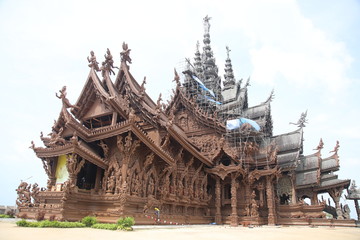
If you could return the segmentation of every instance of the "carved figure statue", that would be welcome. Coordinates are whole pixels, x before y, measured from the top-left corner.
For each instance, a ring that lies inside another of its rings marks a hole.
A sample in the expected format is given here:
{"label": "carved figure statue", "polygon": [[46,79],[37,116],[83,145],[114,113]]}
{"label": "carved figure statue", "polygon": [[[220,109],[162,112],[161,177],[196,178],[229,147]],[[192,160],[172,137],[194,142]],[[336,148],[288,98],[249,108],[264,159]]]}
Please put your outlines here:
{"label": "carved figure statue", "polygon": [[53,129],[52,133],[48,134],[50,137],[50,139],[48,143],[48,146],[53,147],[57,145],[64,145],[66,144],[66,140],[65,139],[61,137],[63,130],[62,126],[61,128],[60,128],[58,133],[54,130]]}
{"label": "carved figure statue", "polygon": [[33,201],[34,205],[38,205],[40,203],[38,197],[38,193],[40,192],[40,188],[39,188],[37,183],[34,183],[31,190],[31,196],[33,199]]}
{"label": "carved figure statue", "polygon": [[143,99],[143,97],[145,93],[146,88],[145,87],[146,81],[146,77],[145,75],[142,83],[140,87],[140,92],[139,90],[141,99]]}
{"label": "carved figure statue", "polygon": [[113,66],[114,60],[113,62],[113,57],[108,47],[107,50],[107,51],[105,55],[104,54],[105,60],[105,66],[107,71],[108,69],[110,76],[111,74],[115,75],[115,73],[112,69],[116,67]]}
{"label": "carved figure statue", "polygon": [[321,138],[319,143],[317,147],[314,149],[312,150],[318,150],[318,151],[322,149],[323,149],[324,144],[322,138]]}
{"label": "carved figure statue", "polygon": [[60,90],[59,89],[60,94],[59,96],[56,92],[55,94],[57,98],[61,99],[64,107],[66,108],[70,108],[70,107],[75,109],[79,109],[79,107],[75,105],[72,105],[66,97],[67,93],[66,90],[66,86],[62,86],[64,87]]}
{"label": "carved figure statue", "polygon": [[36,148],[34,142],[35,141],[31,141],[31,144],[29,148],[34,150]]}
{"label": "carved figure statue", "polygon": [[340,146],[339,143],[338,139],[336,142],[336,145],[332,151],[329,151],[331,152],[329,153],[334,152],[336,155]]}
{"label": "carved figure statue", "polygon": [[107,185],[107,191],[105,192],[110,193],[114,193],[115,187],[115,177],[112,172],[112,175],[108,178]]}
{"label": "carved figure statue", "polygon": [[120,54],[121,60],[126,63],[127,62],[131,64],[132,62],[132,61],[129,55],[130,55],[131,48],[130,50],[128,47],[128,43],[127,45],[124,41],[122,45],[123,50]]}
{"label": "carved figure statue", "polygon": [[180,78],[175,68],[174,69],[174,80],[172,81],[175,81],[178,88],[179,86],[180,88],[181,83],[180,85]]}
{"label": "carved figure statue", "polygon": [[154,181],[152,177],[151,176],[149,180],[148,191],[148,196],[150,196],[154,194],[155,186],[155,185]]}
{"label": "carved figure statue", "polygon": [[204,21],[204,28],[205,34],[208,34],[210,30],[210,22],[209,22],[211,18],[212,17],[208,17],[208,15],[203,19]]}
{"label": "carved figure statue", "polygon": [[89,63],[89,65],[87,65],[91,68],[94,68],[94,70],[98,71],[100,70],[98,64],[99,64],[96,59],[96,56],[95,56],[93,51],[91,51],[90,54],[90,59],[88,56],[87,59]]}
{"label": "carved figure statue", "polygon": [[301,128],[304,127],[305,127],[305,123],[308,123],[306,118],[307,114],[307,111],[303,113],[302,112],[300,118],[297,123],[294,123],[290,122],[289,124],[297,125],[297,126]]}
{"label": "carved figure statue", "polygon": [[97,145],[100,146],[103,150],[104,154],[104,158],[106,159],[108,158],[109,148],[104,142],[103,140],[100,140],[100,143]]}
{"label": "carved figure statue", "polygon": [[30,204],[31,204],[31,193],[30,191],[31,187],[31,183],[29,186],[29,184],[25,182],[21,182],[17,189],[16,189],[18,196],[16,202],[16,203],[19,207],[22,206],[26,206]]}

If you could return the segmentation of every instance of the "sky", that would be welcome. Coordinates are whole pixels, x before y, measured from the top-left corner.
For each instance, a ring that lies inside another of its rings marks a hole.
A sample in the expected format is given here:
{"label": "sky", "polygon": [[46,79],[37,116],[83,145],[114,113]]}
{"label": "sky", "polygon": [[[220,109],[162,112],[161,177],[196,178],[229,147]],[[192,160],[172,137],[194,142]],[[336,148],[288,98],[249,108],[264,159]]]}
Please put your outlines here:
{"label": "sky", "polygon": [[[211,16],[210,27],[211,44],[220,73],[224,73],[227,45],[231,50],[230,54],[236,80],[251,78],[248,93],[250,106],[257,105],[266,100],[273,88],[276,95],[271,106],[275,135],[296,130],[296,126],[288,124],[298,120],[302,112],[307,111],[308,123],[304,129],[304,155],[313,154],[321,137],[324,142],[322,157],[329,156],[338,139],[340,143],[339,155],[341,168],[337,173],[340,179],[352,179],[360,183],[359,171],[360,157],[356,150],[360,147],[360,111],[358,106],[360,89],[360,1],[346,0],[294,0],[214,1],[210,0],[154,1],[80,1],[0,0],[0,52],[1,92],[0,97],[1,115],[0,122],[1,130],[0,147],[2,154],[0,161],[0,205],[14,205],[16,198],[15,190],[22,179],[46,187],[46,176],[41,162],[29,147],[33,139],[36,146],[41,146],[40,132],[49,133],[54,120],[58,118],[62,102],[54,94],[66,84],[69,102],[75,103],[84,85],[90,70],[86,59],[92,49],[100,63],[108,47],[111,51],[115,62],[119,66],[123,42],[128,43],[133,61],[130,71],[138,82],[147,77],[147,93],[156,101],[160,91],[167,98],[176,84],[172,81],[174,67],[182,69],[185,57],[193,59],[197,40],[202,48],[203,30],[203,18],[207,15]],[[343,197],[342,201],[349,204],[352,211],[351,216],[355,218],[354,204]]]}

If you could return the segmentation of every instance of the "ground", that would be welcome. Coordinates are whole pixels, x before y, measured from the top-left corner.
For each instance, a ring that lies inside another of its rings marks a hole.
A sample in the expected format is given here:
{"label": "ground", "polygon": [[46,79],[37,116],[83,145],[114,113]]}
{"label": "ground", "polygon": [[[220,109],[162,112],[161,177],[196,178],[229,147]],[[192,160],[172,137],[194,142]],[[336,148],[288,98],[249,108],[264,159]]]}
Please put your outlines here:
{"label": "ground", "polygon": [[0,221],[0,240],[46,240],[50,239],[55,240],[61,240],[84,239],[89,240],[124,239],[128,240],[137,239],[143,239],[150,240],[155,239],[188,240],[192,239],[201,240],[217,240],[226,238],[228,240],[236,239],[267,240],[279,240],[283,239],[300,240],[320,239],[333,240],[345,239],[348,240],[360,240],[360,228],[353,228],[337,227],[333,228],[327,227],[295,227],[267,226],[250,228],[246,227],[236,227],[208,225],[186,226],[135,226],[135,230],[130,232],[102,230],[87,228],[67,229],[45,228],[29,228],[17,227],[15,222],[4,221]]}

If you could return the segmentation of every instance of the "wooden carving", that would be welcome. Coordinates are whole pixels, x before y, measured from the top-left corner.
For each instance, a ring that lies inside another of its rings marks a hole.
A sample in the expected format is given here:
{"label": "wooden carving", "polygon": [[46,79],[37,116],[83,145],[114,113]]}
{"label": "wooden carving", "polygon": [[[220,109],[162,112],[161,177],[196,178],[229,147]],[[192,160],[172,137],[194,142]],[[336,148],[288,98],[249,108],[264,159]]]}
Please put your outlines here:
{"label": "wooden carving", "polygon": [[85,163],[85,159],[83,159],[79,162],[78,163],[77,155],[73,154],[65,156],[67,157],[67,161],[66,165],[69,175],[69,186],[72,187],[76,186],[76,177]]}

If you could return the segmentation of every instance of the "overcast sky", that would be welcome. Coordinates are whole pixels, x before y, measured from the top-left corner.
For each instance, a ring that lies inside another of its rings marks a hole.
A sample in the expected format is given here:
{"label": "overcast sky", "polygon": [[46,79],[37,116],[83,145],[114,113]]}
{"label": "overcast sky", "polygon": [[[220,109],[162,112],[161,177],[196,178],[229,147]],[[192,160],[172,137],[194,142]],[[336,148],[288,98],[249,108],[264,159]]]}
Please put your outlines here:
{"label": "overcast sky", "polygon": [[[173,67],[181,68],[185,57],[193,58],[198,39],[202,47],[203,31],[203,18],[208,14],[211,18],[211,45],[215,55],[217,64],[222,75],[226,57],[226,46],[230,46],[230,52],[236,79],[252,77],[249,89],[249,106],[256,105],[266,100],[273,88],[276,96],[271,105],[275,135],[297,130],[290,122],[296,122],[302,112],[308,110],[308,123],[304,130],[304,154],[312,154],[322,136],[324,142],[323,157],[327,157],[339,139],[341,147],[339,151],[341,168],[337,173],[341,179],[353,179],[359,181],[360,158],[357,151],[360,146],[359,108],[360,78],[360,35],[360,1],[343,0],[267,1],[136,1],[32,1],[0,0],[0,27],[1,113],[0,124],[1,128],[0,191],[0,205],[15,205],[16,189],[22,179],[45,187],[47,178],[40,161],[29,147],[32,139],[40,147],[39,132],[49,133],[54,120],[60,114],[61,102],[54,94],[66,84],[69,101],[76,102],[89,72],[86,58],[92,49],[100,63],[107,48],[111,49],[115,62],[119,66],[122,41],[128,42],[133,61],[130,70],[139,83],[147,76],[147,92],[155,101],[160,92],[167,97],[174,86]],[[343,201],[351,206],[353,218],[356,214],[351,201]]]}

